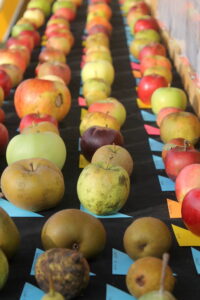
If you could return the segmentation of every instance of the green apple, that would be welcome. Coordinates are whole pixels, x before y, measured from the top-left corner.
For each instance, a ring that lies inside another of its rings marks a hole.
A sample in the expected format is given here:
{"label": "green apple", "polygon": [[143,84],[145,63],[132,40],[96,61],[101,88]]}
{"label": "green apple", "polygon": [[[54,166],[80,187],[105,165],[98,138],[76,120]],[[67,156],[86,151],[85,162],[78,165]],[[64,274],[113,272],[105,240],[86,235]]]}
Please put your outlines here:
{"label": "green apple", "polygon": [[147,30],[142,30],[138,32],[134,35],[135,39],[148,39],[152,42],[160,42],[161,38],[160,34],[155,30],[151,29],[145,29]]}
{"label": "green apple", "polygon": [[75,13],[76,11],[76,7],[75,3],[72,2],[74,1],[69,1],[57,2],[57,1],[53,4],[52,8],[52,12],[55,13],[58,9],[63,8],[68,8],[74,11]]}
{"label": "green apple", "polygon": [[24,23],[22,24],[15,24],[12,29],[11,34],[12,37],[17,37],[22,31],[29,30],[34,31],[34,26],[29,23]]}
{"label": "green apple", "polygon": [[13,137],[8,144],[6,151],[6,158],[9,165],[16,161],[23,159],[38,157],[39,158],[45,158],[51,161],[61,169],[64,165],[66,158],[67,153],[65,144],[62,138],[58,134],[51,132],[38,132],[40,133],[19,134]]}
{"label": "green apple", "polygon": [[113,214],[119,211],[125,204],[129,195],[130,189],[130,181],[129,176],[127,172],[123,167],[110,165],[108,163],[104,164],[93,164],[91,163],[84,168],[81,173],[78,179],[77,186],[77,191],[78,197],[82,205],[89,211],[95,214],[100,215],[104,215]]}
{"label": "green apple", "polygon": [[151,102],[152,112],[153,110],[154,114],[158,114],[161,109],[165,107],[174,107],[179,108],[183,110],[185,110],[187,105],[187,98],[186,93],[182,89],[174,87],[163,87],[156,89],[153,93],[151,98]]}
{"label": "green apple", "polygon": [[111,91],[111,86],[105,80],[98,78],[93,78],[86,80],[83,84],[83,96],[85,97],[87,104],[88,105],[89,105],[96,101],[107,98],[110,95]]}
{"label": "green apple", "polygon": [[51,11],[51,6],[49,2],[45,0],[32,0],[28,3],[27,8],[28,9],[33,8],[37,8],[42,10],[44,12],[45,16],[49,16]]}
{"label": "green apple", "polygon": [[114,79],[115,72],[114,71],[113,65],[109,62],[105,60],[96,60],[98,61],[87,62],[84,66],[81,72],[81,77],[83,82],[84,82],[89,79],[96,78],[101,79],[105,81],[109,84],[111,85],[113,83]]}
{"label": "green apple", "polygon": [[0,291],[3,288],[7,280],[9,272],[9,266],[7,258],[3,251],[0,248]]}

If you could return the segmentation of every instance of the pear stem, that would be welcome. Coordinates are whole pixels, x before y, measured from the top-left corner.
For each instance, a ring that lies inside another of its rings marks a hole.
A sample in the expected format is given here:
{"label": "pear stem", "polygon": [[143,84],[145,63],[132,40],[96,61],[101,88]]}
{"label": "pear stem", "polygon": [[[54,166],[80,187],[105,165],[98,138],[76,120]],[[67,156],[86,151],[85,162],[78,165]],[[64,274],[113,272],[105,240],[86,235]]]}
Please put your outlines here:
{"label": "pear stem", "polygon": [[169,258],[169,254],[167,253],[165,253],[163,254],[162,263],[161,277],[160,282],[160,287],[159,291],[160,295],[162,295],[164,291],[164,285],[166,274],[166,269],[168,264]]}

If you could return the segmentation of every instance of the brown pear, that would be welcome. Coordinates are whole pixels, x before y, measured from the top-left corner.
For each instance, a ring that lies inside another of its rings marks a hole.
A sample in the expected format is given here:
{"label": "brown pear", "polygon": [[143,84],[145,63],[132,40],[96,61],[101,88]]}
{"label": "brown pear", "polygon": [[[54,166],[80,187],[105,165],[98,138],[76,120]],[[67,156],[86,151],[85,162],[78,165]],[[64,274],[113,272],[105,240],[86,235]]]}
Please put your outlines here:
{"label": "brown pear", "polygon": [[0,247],[9,259],[10,258],[15,254],[15,253],[18,249],[20,244],[20,234],[18,229],[14,222],[11,218],[6,212],[6,211],[1,208],[0,209]]}

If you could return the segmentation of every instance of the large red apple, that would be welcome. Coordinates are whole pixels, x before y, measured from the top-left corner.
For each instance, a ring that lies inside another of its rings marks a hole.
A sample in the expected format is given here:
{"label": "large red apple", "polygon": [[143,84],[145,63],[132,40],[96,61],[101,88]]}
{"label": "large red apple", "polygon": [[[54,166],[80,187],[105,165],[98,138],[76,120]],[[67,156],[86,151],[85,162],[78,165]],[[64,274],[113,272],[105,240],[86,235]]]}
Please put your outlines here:
{"label": "large red apple", "polygon": [[48,75],[55,75],[63,79],[66,85],[68,85],[71,79],[71,71],[70,67],[66,64],[57,62],[44,62],[46,63],[39,64],[36,69],[36,73],[39,78]]}
{"label": "large red apple", "polygon": [[7,72],[2,69],[0,69],[0,85],[3,89],[5,97],[7,97],[9,94],[10,92],[11,87],[12,89],[12,82],[10,77],[7,73]]}
{"label": "large red apple", "polygon": [[98,126],[94,126],[89,128],[88,128],[83,134],[81,138],[80,144],[82,152],[85,157],[88,161],[91,161],[93,155],[97,149],[104,145],[110,145],[114,144],[118,145],[123,146],[124,142],[124,139],[120,131],[105,127]]}
{"label": "large red apple", "polygon": [[153,29],[157,31],[159,31],[159,27],[157,22],[155,18],[152,17],[148,19],[138,19],[134,25],[134,26],[133,30],[134,34],[140,31],[148,29]]}
{"label": "large red apple", "polygon": [[183,138],[176,138],[172,139],[168,142],[165,144],[164,145],[162,151],[162,157],[163,161],[164,161],[169,150],[178,146],[185,147],[186,143],[187,145],[187,149],[194,149],[194,146]]}
{"label": "large red apple", "polygon": [[144,103],[147,104],[151,104],[151,97],[154,91],[159,88],[162,87],[167,87],[168,85],[168,83],[166,79],[162,76],[154,74],[151,75],[143,76],[139,83],[137,91],[139,99]]}
{"label": "large red apple", "polygon": [[169,150],[165,158],[164,165],[165,163],[165,170],[168,177],[175,181],[176,178],[181,170],[186,166],[191,164],[198,163],[200,164],[200,152],[195,149],[187,149],[187,145],[186,143],[185,147],[178,146],[173,148]]}
{"label": "large red apple", "polygon": [[194,163],[196,164],[191,164],[183,168],[178,175],[175,182],[175,191],[177,200],[181,202],[184,198],[187,193],[191,190],[195,188],[200,188],[200,164]]}
{"label": "large red apple", "polygon": [[141,61],[144,57],[154,55],[166,56],[166,49],[164,45],[160,43],[159,43],[154,42],[147,45],[148,46],[143,47],[139,54],[139,60]]}
{"label": "large red apple", "polygon": [[23,130],[24,129],[32,124],[35,124],[46,121],[53,123],[54,125],[58,127],[58,122],[52,115],[44,114],[35,113],[31,113],[26,115],[20,120],[19,129],[19,131],[22,132]]}
{"label": "large red apple", "polygon": [[172,69],[172,66],[170,61],[167,57],[159,55],[150,55],[143,57],[143,58],[140,63],[140,70],[142,73],[142,75],[145,71],[147,69],[151,67],[159,65],[167,68],[170,70]]}
{"label": "large red apple", "polygon": [[193,233],[199,236],[200,236],[200,188],[194,188],[187,193],[184,198],[182,204],[181,212],[183,221],[189,230]]}
{"label": "large red apple", "polygon": [[6,151],[7,146],[9,141],[9,134],[8,130],[4,124],[0,123],[0,155],[4,155]]}

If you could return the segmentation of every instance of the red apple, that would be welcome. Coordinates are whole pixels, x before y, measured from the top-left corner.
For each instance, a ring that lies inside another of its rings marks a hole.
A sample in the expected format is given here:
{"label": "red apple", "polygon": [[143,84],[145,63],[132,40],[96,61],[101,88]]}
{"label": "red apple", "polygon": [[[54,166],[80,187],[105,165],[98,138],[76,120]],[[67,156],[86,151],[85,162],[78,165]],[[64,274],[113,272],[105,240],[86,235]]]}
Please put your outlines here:
{"label": "red apple", "polygon": [[143,76],[139,83],[137,91],[139,99],[144,103],[147,104],[151,104],[151,96],[155,90],[161,87],[165,87],[168,86],[168,83],[166,79],[162,76],[154,74],[151,75]]}
{"label": "red apple", "polygon": [[142,74],[143,74],[145,70],[151,67],[159,65],[168,68],[170,71],[172,68],[172,66],[170,60],[166,57],[159,55],[151,55],[143,57],[143,58],[140,63],[140,70]]}
{"label": "red apple", "polygon": [[141,12],[146,15],[150,15],[151,13],[150,9],[147,3],[143,1],[136,3],[134,3],[134,7],[133,5],[129,10],[128,15],[131,12],[135,11],[140,12]]}
{"label": "red apple", "polygon": [[23,73],[20,69],[20,68],[13,64],[0,64],[0,70],[4,70],[9,76],[11,80],[12,84],[12,87],[16,87],[19,84],[23,77]]}
{"label": "red apple", "polygon": [[143,47],[139,54],[139,60],[141,61],[144,57],[154,55],[166,56],[166,49],[164,45],[160,43],[159,43],[154,42],[147,45],[148,46]]}
{"label": "red apple", "polygon": [[45,62],[41,64],[39,64],[36,68],[36,73],[38,78],[48,75],[55,75],[63,79],[66,85],[68,85],[71,79],[71,71],[70,67],[66,64],[57,62]]}
{"label": "red apple", "polygon": [[83,134],[80,142],[81,150],[83,154],[88,161],[91,161],[93,155],[97,149],[104,145],[110,145],[114,144],[118,145],[123,146],[124,142],[124,139],[120,131],[105,127],[97,126],[92,126],[87,129]]}
{"label": "red apple", "polygon": [[184,198],[182,204],[181,212],[183,221],[188,229],[193,233],[196,235],[200,236],[200,188],[194,188],[187,193]]}
{"label": "red apple", "polygon": [[62,51],[50,48],[46,48],[40,52],[39,57],[39,61],[42,62],[55,62],[66,63],[66,57],[64,53]]}
{"label": "red apple", "polygon": [[60,17],[62,17],[68,20],[69,21],[73,21],[75,19],[76,13],[72,10],[68,8],[61,8],[57,10],[54,15]]}
{"label": "red apple", "polygon": [[2,87],[0,85],[0,106],[2,106],[4,99],[4,91]]}
{"label": "red apple", "polygon": [[5,119],[5,113],[3,109],[1,107],[0,110],[0,123],[4,123]]}
{"label": "red apple", "polygon": [[187,142],[187,149],[194,149],[194,146],[183,138],[176,138],[172,139],[167,143],[163,146],[162,153],[162,158],[164,162],[166,157],[166,156],[169,150],[172,150],[170,149],[177,147],[175,146],[180,146],[185,147],[185,146]]}
{"label": "red apple", "polygon": [[[51,31],[48,36],[47,39],[48,40],[51,38],[53,38],[57,37],[62,38],[68,42],[69,42],[70,46],[72,47],[74,43],[75,40],[73,35],[71,31],[67,29],[58,29],[60,30]],[[48,41],[47,42],[46,46],[48,47]]]}
{"label": "red apple", "polygon": [[35,124],[46,121],[53,123],[54,125],[58,127],[58,122],[52,115],[44,114],[35,113],[31,113],[26,115],[21,119],[19,126],[19,131],[22,132],[25,128],[31,126],[29,125]]}
{"label": "red apple", "polygon": [[9,49],[12,45],[22,45],[26,47],[29,51],[32,51],[33,49],[34,44],[32,38],[31,39],[21,38],[19,36],[17,37],[11,37],[7,40],[6,45]]}
{"label": "red apple", "polygon": [[69,53],[71,49],[71,44],[68,38],[67,40],[66,37],[60,36],[54,36],[52,37],[47,40],[46,47],[49,48],[61,51],[62,52],[66,55],[69,54]]}
{"label": "red apple", "polygon": [[195,149],[188,149],[186,144],[185,146],[181,147],[182,146],[177,146],[169,150],[166,156],[164,161],[166,174],[170,177],[174,182],[176,178],[181,170],[186,166],[192,164],[199,163],[200,165],[200,152]]}
{"label": "red apple", "polygon": [[30,37],[32,38],[34,43],[34,47],[38,46],[40,43],[40,33],[39,35],[38,31],[34,30],[35,31],[25,30],[21,32],[19,36],[19,37],[23,37],[27,38],[25,37]]}
{"label": "red apple", "polygon": [[51,32],[53,32],[63,30],[70,30],[68,25],[62,24],[62,23],[60,24],[50,24],[47,28],[46,26],[45,35],[48,37],[50,37]]}
{"label": "red apple", "polygon": [[8,129],[6,128],[4,124],[0,123],[0,155],[4,155],[6,151],[7,146],[9,141],[9,136]]}
{"label": "red apple", "polygon": [[200,164],[194,163],[196,164],[191,164],[183,168],[178,175],[175,182],[175,189],[176,197],[179,202],[182,202],[184,198],[188,192],[195,188],[200,188]]}
{"label": "red apple", "polygon": [[161,109],[158,114],[156,120],[157,125],[160,127],[162,121],[165,117],[171,113],[182,111],[184,111],[180,108],[172,107],[165,107]]}
{"label": "red apple", "polygon": [[141,19],[137,20],[135,24],[134,23],[134,27],[133,30],[134,34],[140,31],[148,29],[153,29],[157,31],[159,31],[159,27],[157,22],[155,18],[152,17],[148,19]]}
{"label": "red apple", "polygon": [[9,94],[10,92],[11,87],[12,89],[12,82],[10,77],[7,73],[7,72],[2,69],[0,69],[0,85],[3,89],[5,97],[7,97]]}
{"label": "red apple", "polygon": [[27,66],[27,62],[25,58],[20,51],[8,49],[0,49],[0,64],[13,64],[20,68],[22,71],[23,72],[25,71]]}

